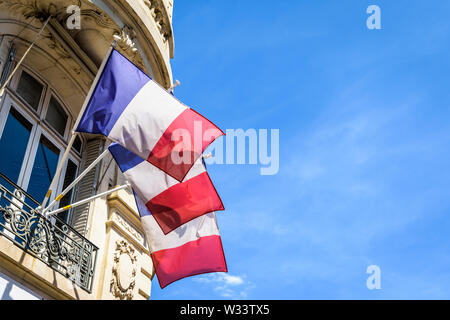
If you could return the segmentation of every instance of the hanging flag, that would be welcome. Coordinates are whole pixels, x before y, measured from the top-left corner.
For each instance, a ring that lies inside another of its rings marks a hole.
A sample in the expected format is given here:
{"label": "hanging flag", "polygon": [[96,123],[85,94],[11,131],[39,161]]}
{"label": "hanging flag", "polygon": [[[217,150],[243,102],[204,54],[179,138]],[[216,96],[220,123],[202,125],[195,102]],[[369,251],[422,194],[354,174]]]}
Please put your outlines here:
{"label": "hanging flag", "polygon": [[215,213],[209,213],[193,220],[187,223],[166,235],[163,234],[152,214],[148,211],[143,201],[135,194],[136,203],[147,240],[153,263],[161,289],[176,281],[191,276],[200,274],[216,272],[227,272],[227,268],[220,235],[216,219]]}
{"label": "hanging flag", "polygon": [[151,213],[165,235],[182,225],[200,216],[210,212],[224,210],[222,202],[204,166],[202,157],[198,159],[185,178],[183,182],[179,182],[159,169],[123,147],[116,143],[109,145],[109,150],[123,173],[141,199],[145,202],[147,208]]}
{"label": "hanging flag", "polygon": [[183,104],[150,78],[130,61],[114,49],[109,57],[102,74],[95,88],[76,131],[97,134],[101,134],[118,143],[154,165],[177,180],[182,181],[196,161],[207,147],[217,138],[225,134],[218,127],[198,113]]}

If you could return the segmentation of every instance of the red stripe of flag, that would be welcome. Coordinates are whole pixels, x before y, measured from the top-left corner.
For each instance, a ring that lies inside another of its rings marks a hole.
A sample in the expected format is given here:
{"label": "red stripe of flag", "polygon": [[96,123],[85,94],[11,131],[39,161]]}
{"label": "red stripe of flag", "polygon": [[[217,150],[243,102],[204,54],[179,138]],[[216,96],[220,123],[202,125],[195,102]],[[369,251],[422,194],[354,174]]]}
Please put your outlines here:
{"label": "red stripe of flag", "polygon": [[146,206],[161,228],[165,235],[184,224],[204,214],[211,212],[224,210],[223,204],[216,190],[213,185],[207,172],[203,172],[193,178],[181,183],[176,184],[150,200]]}
{"label": "red stripe of flag", "polygon": [[216,272],[227,272],[227,268],[220,236],[215,235],[213,236],[206,236],[194,241],[189,242],[179,247],[159,251],[151,254],[152,259],[160,286],[164,288],[173,282],[186,277],[207,273]]}
{"label": "red stripe of flag", "polygon": [[[179,181],[182,181],[195,162],[207,147],[217,138],[225,134],[220,129],[207,119],[193,110],[188,108],[179,115],[170,125],[165,131],[151,152],[147,160],[149,162]],[[189,141],[183,141],[182,136],[176,141],[172,141],[177,130],[186,130],[185,132],[189,133],[190,137]],[[174,157],[177,160],[182,158],[187,160],[180,163],[173,162]],[[205,141],[203,138],[206,131],[209,133]]]}

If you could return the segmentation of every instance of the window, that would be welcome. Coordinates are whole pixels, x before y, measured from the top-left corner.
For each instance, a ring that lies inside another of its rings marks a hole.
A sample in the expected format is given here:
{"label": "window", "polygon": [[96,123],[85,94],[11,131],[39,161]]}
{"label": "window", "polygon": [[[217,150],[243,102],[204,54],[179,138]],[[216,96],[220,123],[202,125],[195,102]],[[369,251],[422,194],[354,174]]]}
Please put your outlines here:
{"label": "window", "polygon": [[52,180],[57,166],[60,150],[55,146],[43,135],[41,135],[34,161],[31,174],[29,181],[27,192],[40,202],[43,199]]}
{"label": "window", "polygon": [[77,135],[72,146],[72,148],[78,152],[79,153],[81,153],[82,146],[82,142],[79,136],[80,135]]}
{"label": "window", "polygon": [[2,134],[0,140],[0,152],[8,151],[8,157],[4,156],[0,157],[0,171],[15,182],[18,180],[22,165],[24,159],[28,141],[30,137],[32,126],[32,124],[25,119],[20,113],[13,108],[11,108]]}
{"label": "window", "polygon": [[[77,172],[77,167],[75,163],[69,159],[68,162],[66,171],[62,190],[63,189],[67,188],[72,181],[76,178]],[[72,200],[73,190],[75,189],[71,189],[60,201],[60,206],[58,207],[64,207],[70,204]],[[58,218],[63,221],[67,223],[68,223],[69,213],[68,211],[65,211],[58,214]]]}
{"label": "window", "polygon": [[17,94],[23,98],[34,110],[38,110],[38,109],[43,91],[43,85],[29,74],[24,71],[22,71],[18,85],[16,90]]}
{"label": "window", "polygon": [[[35,79],[32,72],[23,71],[15,77],[15,93],[6,93],[0,102],[0,150],[4,155],[0,160],[0,171],[22,188],[38,201],[42,201],[54,176],[58,162],[67,146],[69,138],[66,133],[73,120],[56,94],[49,85]],[[64,189],[76,176],[81,159],[80,155],[82,148],[82,140],[78,136],[68,158],[67,164],[57,182],[50,201]],[[60,202],[69,204],[72,200],[73,193],[69,192]],[[70,212],[59,217],[68,222]]]}
{"label": "window", "polygon": [[68,117],[66,113],[56,99],[52,96],[48,105],[48,106],[45,119],[51,127],[52,127],[62,136],[64,136],[65,131],[67,123]]}

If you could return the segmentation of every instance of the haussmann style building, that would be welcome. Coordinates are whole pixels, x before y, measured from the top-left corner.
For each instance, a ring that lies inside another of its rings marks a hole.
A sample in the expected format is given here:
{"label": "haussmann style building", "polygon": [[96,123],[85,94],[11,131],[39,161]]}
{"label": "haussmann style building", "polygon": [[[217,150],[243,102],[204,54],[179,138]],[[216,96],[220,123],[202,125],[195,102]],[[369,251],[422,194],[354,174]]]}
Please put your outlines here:
{"label": "haussmann style building", "polygon": [[[73,126],[100,66],[114,38],[118,39],[116,49],[164,87],[169,89],[173,82],[170,64],[174,51],[172,24],[173,0],[0,0],[0,85],[4,84],[36,38],[44,23],[50,17],[47,24],[10,80],[0,101],[0,299],[149,299],[154,270],[133,196],[129,191],[122,190],[89,203],[58,214],[56,218],[45,219],[34,211],[44,197],[69,140]],[[52,197],[60,193],[75,177],[104,151],[108,142],[98,135],[81,134],[77,137],[57,182],[57,188]],[[59,203],[60,207],[102,192],[124,183],[124,178],[110,156],[104,159],[70,192]]]}

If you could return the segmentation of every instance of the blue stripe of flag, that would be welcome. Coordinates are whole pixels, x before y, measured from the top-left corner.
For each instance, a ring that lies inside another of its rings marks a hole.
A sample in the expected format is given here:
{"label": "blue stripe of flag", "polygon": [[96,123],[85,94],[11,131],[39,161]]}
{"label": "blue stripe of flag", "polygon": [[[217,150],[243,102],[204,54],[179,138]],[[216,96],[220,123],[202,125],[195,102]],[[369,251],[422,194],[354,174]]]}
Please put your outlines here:
{"label": "blue stripe of flag", "polygon": [[124,173],[134,167],[141,163],[145,160],[135,154],[117,143],[112,143],[108,148],[110,152],[119,166],[122,172]]}
{"label": "blue stripe of flag", "polygon": [[144,85],[151,79],[130,61],[116,50],[113,50],[106,64],[103,72],[98,82],[81,120],[76,130],[78,132],[84,132],[108,136],[121,114]]}
{"label": "blue stripe of flag", "polygon": [[135,199],[136,204],[140,217],[148,216],[152,214],[150,212],[148,209],[145,205],[144,203],[136,193],[133,189],[133,192]]}

